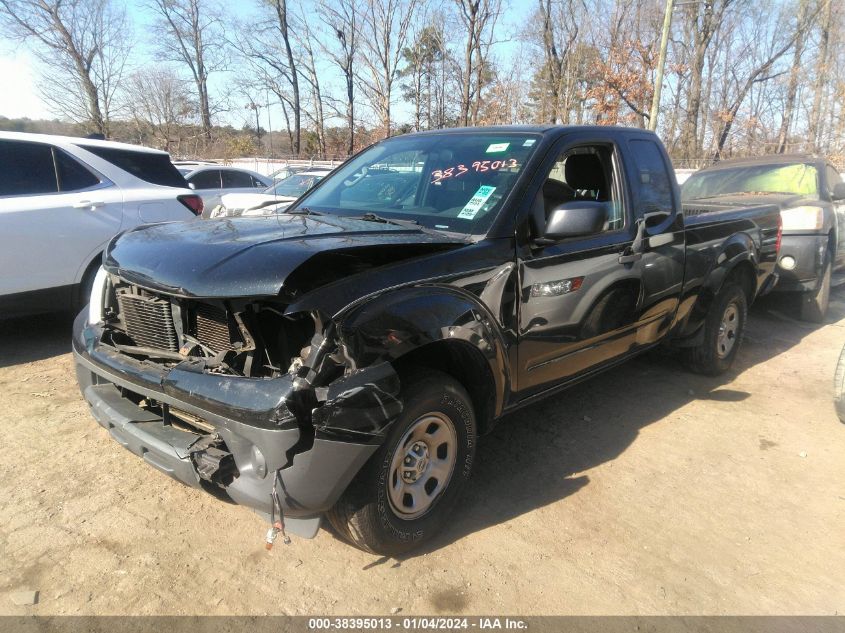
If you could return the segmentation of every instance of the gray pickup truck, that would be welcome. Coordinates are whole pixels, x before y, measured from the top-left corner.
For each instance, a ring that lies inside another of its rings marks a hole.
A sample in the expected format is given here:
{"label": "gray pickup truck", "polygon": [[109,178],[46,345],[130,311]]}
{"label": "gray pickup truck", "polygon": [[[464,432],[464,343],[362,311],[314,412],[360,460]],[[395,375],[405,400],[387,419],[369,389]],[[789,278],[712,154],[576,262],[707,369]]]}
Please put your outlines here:
{"label": "gray pickup truck", "polygon": [[832,280],[842,280],[835,274],[845,271],[845,186],[839,173],[829,161],[818,155],[795,154],[791,155],[774,155],[727,160],[693,174],[682,186],[682,197],[688,214],[705,210],[710,211],[765,204],[779,206],[783,224],[783,236],[777,271],[780,276],[776,292],[801,293],[801,317],[807,321],[822,322],[826,315]]}
{"label": "gray pickup truck", "polygon": [[780,235],[779,209],[770,205],[720,210],[684,217],[670,160],[655,134],[626,128],[533,126],[443,130],[386,139],[356,155],[279,215],[154,225],[124,233],[109,246],[88,308],[75,322],[73,345],[79,384],[95,418],[122,445],[159,470],[191,486],[206,488],[269,516],[275,529],[313,537],[325,516],[341,537],[371,552],[395,555],[416,547],[449,522],[476,455],[477,438],[508,413],[561,391],[662,343],[677,348],[692,370],[714,375],[729,369],[741,346],[748,305],[774,285]]}

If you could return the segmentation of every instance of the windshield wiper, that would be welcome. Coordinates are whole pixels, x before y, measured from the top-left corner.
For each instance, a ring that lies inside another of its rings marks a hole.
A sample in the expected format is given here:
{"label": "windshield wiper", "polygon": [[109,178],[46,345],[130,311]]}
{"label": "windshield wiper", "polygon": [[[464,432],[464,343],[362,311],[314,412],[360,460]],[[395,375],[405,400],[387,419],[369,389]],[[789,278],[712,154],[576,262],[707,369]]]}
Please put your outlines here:
{"label": "windshield wiper", "polygon": [[385,218],[374,213],[368,212],[361,216],[353,219],[355,219],[372,222],[376,222],[388,224],[392,224],[409,228],[421,228],[418,221],[410,219],[405,220]]}
{"label": "windshield wiper", "polygon": [[314,211],[307,207],[300,207],[302,208],[288,209],[284,210],[283,213],[295,215],[310,215],[319,216],[324,214]]}

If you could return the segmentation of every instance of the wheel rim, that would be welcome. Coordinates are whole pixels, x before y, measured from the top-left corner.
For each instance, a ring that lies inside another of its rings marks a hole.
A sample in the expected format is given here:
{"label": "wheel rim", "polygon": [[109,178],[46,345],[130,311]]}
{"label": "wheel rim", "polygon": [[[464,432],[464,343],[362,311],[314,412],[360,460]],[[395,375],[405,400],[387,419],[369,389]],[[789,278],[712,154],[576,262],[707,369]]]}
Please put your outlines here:
{"label": "wheel rim", "polygon": [[739,326],[739,311],[735,303],[731,302],[726,308],[720,324],[717,340],[717,355],[721,358],[725,358],[730,354],[736,343],[736,339]]}
{"label": "wheel rim", "polygon": [[420,417],[409,427],[398,444],[391,462],[388,484],[388,496],[392,509],[397,517],[407,520],[416,519],[430,511],[450,481],[457,457],[457,436],[453,421],[441,412],[430,412]]}

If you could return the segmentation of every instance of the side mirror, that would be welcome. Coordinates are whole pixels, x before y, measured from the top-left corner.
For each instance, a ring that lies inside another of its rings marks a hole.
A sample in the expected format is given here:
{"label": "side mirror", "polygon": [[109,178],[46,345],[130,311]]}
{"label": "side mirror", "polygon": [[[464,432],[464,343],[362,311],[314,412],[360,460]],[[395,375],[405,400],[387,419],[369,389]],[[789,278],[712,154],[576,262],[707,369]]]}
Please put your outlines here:
{"label": "side mirror", "polygon": [[832,196],[833,201],[837,201],[845,199],[845,182],[837,182],[833,187]]}
{"label": "side mirror", "polygon": [[602,230],[608,217],[608,209],[606,203],[591,201],[572,201],[560,205],[553,209],[547,221],[543,238],[547,240],[557,240],[571,237],[595,234]]}

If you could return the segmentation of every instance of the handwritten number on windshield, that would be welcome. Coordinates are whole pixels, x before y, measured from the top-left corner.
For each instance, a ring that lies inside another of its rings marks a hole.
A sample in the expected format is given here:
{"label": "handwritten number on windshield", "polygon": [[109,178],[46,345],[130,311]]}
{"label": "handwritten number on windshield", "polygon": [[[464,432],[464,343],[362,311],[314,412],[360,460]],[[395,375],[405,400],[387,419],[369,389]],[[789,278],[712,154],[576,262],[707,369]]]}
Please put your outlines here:
{"label": "handwritten number on windshield", "polygon": [[474,161],[468,169],[463,163],[446,169],[432,171],[432,178],[431,183],[436,184],[450,178],[457,178],[472,170],[479,173],[494,171],[517,168],[519,165],[517,159],[510,159]]}

